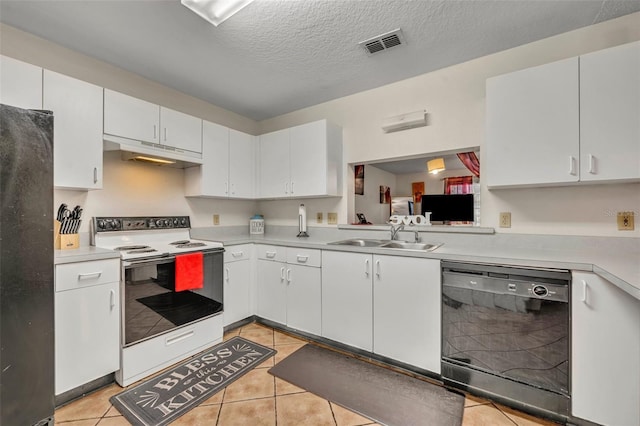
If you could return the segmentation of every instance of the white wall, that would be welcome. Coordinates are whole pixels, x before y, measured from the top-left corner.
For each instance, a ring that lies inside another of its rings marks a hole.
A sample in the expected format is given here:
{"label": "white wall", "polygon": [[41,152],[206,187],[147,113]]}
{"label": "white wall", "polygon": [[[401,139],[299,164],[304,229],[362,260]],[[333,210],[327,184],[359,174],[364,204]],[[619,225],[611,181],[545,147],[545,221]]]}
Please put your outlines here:
{"label": "white wall", "polygon": [[[640,40],[640,12],[587,27],[378,88],[324,103],[261,122],[259,132],[268,132],[322,118],[326,118],[344,127],[344,163],[356,163],[482,146],[484,141],[485,80],[489,77],[570,57],[633,41]],[[614,215],[609,214],[617,210],[634,211],[640,218],[640,183],[575,187],[488,191],[484,186],[482,190],[482,225],[496,228],[498,232],[634,237],[640,237],[640,225],[633,231],[616,231]],[[386,134],[381,131],[380,126],[384,118],[422,109],[428,110],[430,124],[426,127]],[[351,222],[354,218],[352,170],[345,166],[345,196],[339,204],[340,222]],[[512,211],[512,229],[498,229],[498,218],[501,211]],[[272,216],[285,217],[277,208],[271,211]]]}
{"label": "white wall", "polygon": [[364,195],[354,195],[355,212],[364,214],[369,222],[376,224],[380,224],[388,222],[390,214],[390,204],[380,204],[380,193],[379,189],[381,185],[390,187],[392,196],[400,196],[409,195],[400,190],[397,183],[397,175],[385,171],[378,168],[373,165],[365,165],[364,170]]}

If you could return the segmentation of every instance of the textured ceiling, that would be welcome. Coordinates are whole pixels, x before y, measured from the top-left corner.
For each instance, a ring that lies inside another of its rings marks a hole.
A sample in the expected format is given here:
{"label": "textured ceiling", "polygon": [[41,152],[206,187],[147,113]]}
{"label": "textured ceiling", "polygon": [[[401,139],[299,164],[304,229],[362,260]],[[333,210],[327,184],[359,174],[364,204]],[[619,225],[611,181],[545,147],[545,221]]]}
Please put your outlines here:
{"label": "textured ceiling", "polygon": [[[162,0],[66,1],[0,0],[0,21],[85,54],[115,65],[255,120],[261,120],[333,99],[407,78],[640,10],[640,1],[596,0],[465,0],[428,1],[423,0],[257,0],[216,28],[180,4],[179,0]],[[407,44],[370,57],[358,46],[358,42],[401,27]]]}

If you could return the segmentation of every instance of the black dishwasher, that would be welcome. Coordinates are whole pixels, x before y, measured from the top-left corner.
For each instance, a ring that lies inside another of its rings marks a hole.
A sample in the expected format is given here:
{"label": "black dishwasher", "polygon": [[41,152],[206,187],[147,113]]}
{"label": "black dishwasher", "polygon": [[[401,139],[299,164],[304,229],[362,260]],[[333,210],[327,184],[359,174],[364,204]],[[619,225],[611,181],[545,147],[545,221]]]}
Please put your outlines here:
{"label": "black dishwasher", "polygon": [[523,268],[498,265],[442,262],[442,375],[445,383],[492,397],[529,411],[541,410],[551,414],[565,416],[569,415],[570,391],[569,387],[570,361],[570,272],[565,270]]}

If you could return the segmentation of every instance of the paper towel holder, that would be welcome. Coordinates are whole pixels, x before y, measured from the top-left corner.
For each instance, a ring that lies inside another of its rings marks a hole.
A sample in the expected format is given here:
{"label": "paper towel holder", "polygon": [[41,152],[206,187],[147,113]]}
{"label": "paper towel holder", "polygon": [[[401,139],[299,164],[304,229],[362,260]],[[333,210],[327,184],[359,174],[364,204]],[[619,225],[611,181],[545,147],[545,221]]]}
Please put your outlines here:
{"label": "paper towel holder", "polygon": [[306,209],[304,205],[305,204],[300,204],[299,209],[298,219],[299,223],[299,232],[296,237],[309,237],[308,232],[307,234],[306,217]]}

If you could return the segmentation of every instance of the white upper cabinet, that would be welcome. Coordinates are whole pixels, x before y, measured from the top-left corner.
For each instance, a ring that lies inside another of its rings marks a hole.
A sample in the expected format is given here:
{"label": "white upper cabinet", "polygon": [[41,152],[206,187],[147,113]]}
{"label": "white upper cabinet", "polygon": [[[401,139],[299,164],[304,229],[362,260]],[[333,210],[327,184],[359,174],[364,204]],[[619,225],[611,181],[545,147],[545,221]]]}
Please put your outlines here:
{"label": "white upper cabinet", "polygon": [[259,186],[258,197],[263,198],[340,196],[342,189],[342,129],[323,120],[310,123],[266,134],[259,136],[259,171],[258,178]]}
{"label": "white upper cabinet", "polygon": [[125,138],[147,142],[155,143],[159,143],[159,106],[154,104],[117,92],[108,89],[104,89],[104,133]]}
{"label": "white upper cabinet", "polygon": [[203,121],[202,166],[185,169],[185,192],[187,196],[217,197],[222,198],[254,198],[255,189],[255,159],[256,141],[255,137],[211,122]]}
{"label": "white upper cabinet", "polygon": [[104,134],[150,143],[162,145],[170,151],[174,150],[179,153],[185,151],[197,153],[202,153],[202,120],[198,118],[120,93],[105,88],[104,93]]}
{"label": "white upper cabinet", "polygon": [[290,174],[289,129],[282,130],[265,134],[259,136],[259,155],[258,166],[259,170],[258,179],[258,183],[259,187],[258,196],[262,198],[272,198],[285,197],[289,196],[290,190]]}
{"label": "white upper cabinet", "polygon": [[621,180],[632,180],[640,178],[640,42],[636,42],[580,56],[580,139],[581,143],[580,174],[580,181]]}
{"label": "white upper cabinet", "polygon": [[579,110],[578,57],[564,60],[487,79],[486,92],[486,164],[482,168],[488,187],[563,184],[578,181],[579,135]]}
{"label": "white upper cabinet", "polygon": [[0,103],[26,109],[42,109],[42,98],[43,94],[42,90],[43,68],[4,56],[0,56]]}
{"label": "white upper cabinet", "polygon": [[489,187],[529,186],[544,186],[570,184],[578,182],[612,182],[640,180],[640,76],[640,41],[488,79],[486,98],[486,136],[484,176]]}
{"label": "white upper cabinet", "polygon": [[160,107],[160,122],[161,128],[160,143],[163,145],[174,147],[180,150],[195,152],[199,153],[202,152],[202,119],[195,117],[164,107]]}
{"label": "white upper cabinet", "polygon": [[77,189],[102,189],[103,145],[102,139],[103,131],[102,127],[103,117],[103,88],[57,73],[44,69],[43,100],[43,108],[54,112],[54,186],[58,188]]}
{"label": "white upper cabinet", "polygon": [[255,167],[256,137],[245,133],[230,129],[229,132],[229,175],[228,179],[229,183],[229,196],[233,198],[253,198],[255,195]]}

